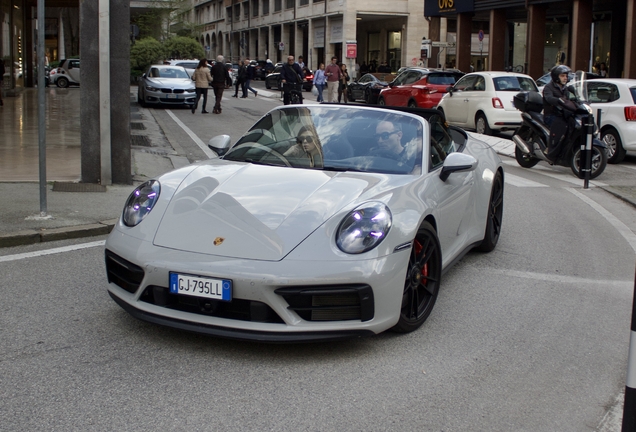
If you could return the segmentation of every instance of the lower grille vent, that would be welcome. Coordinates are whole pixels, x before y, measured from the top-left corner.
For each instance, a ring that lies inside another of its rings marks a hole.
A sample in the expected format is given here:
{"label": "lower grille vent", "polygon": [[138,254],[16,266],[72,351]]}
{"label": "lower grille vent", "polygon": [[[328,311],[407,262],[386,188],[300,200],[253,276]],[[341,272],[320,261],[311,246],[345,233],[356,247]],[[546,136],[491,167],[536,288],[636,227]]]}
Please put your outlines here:
{"label": "lower grille vent", "polygon": [[144,277],[144,270],[140,267],[122,258],[108,250],[105,250],[105,258],[107,275],[108,281],[113,283],[125,290],[131,293],[135,293],[139,287]]}
{"label": "lower grille vent", "polygon": [[374,300],[372,288],[367,285],[338,285],[336,286],[306,286],[278,288],[275,293],[282,296],[289,305],[289,309],[295,312],[303,319],[309,321],[332,321],[355,320],[368,321],[374,317]]}

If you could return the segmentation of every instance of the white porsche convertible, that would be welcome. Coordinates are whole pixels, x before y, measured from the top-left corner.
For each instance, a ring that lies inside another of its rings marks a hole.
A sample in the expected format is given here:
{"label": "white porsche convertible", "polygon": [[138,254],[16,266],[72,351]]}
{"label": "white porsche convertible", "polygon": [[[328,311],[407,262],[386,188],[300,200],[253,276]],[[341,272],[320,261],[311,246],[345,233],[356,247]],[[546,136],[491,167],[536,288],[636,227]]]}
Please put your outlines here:
{"label": "white porsche convertible", "polygon": [[496,247],[502,227],[504,176],[501,160],[487,144],[468,137],[463,130],[448,126],[437,110],[323,104],[282,106],[269,112],[232,146],[228,136],[213,137],[209,145],[221,156],[176,170],[138,186],[126,203],[122,216],[107,240],[105,254],[109,294],[121,307],[139,319],[176,328],[230,338],[273,342],[326,340],[381,333],[388,329],[407,333],[420,327],[434,308],[443,272],[473,248],[488,252]]}

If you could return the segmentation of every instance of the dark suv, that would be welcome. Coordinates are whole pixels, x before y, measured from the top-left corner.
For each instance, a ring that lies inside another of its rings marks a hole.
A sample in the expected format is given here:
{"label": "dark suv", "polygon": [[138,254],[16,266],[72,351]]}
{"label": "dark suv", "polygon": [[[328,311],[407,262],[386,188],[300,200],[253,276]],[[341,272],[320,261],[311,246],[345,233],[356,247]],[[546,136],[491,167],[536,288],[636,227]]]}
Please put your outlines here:
{"label": "dark suv", "polygon": [[455,69],[439,69],[417,68],[414,67],[405,69],[390,83],[388,88],[382,89],[377,103],[381,105],[398,106],[403,106],[427,108],[432,108],[436,107],[446,91],[448,87],[454,85],[456,81],[465,74]]}

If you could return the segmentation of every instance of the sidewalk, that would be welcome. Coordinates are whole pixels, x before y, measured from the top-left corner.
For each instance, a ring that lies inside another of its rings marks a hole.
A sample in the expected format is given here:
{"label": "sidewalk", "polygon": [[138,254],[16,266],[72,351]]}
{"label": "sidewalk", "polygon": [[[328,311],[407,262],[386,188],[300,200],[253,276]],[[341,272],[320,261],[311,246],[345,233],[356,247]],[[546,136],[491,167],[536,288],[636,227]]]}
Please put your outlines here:
{"label": "sidewalk", "polygon": [[[85,191],[102,186],[79,183],[81,164],[80,153],[79,88],[47,89],[47,206],[46,217],[40,216],[38,162],[37,89],[27,89],[18,96],[4,99],[4,106],[0,108],[0,129],[2,133],[0,144],[0,196],[4,205],[0,207],[0,248],[48,241],[108,234],[118,219],[126,199],[135,187],[144,181],[189,163],[186,157],[174,150],[182,147],[176,143],[171,143],[150,110],[141,108],[136,104],[136,87],[131,87],[131,117],[133,185],[114,185],[106,187],[104,192]],[[514,158],[514,144],[508,139],[480,135],[476,137],[490,144],[500,155]],[[602,187],[607,191],[636,206],[636,187]],[[280,92],[259,90],[259,97],[280,98]]]}

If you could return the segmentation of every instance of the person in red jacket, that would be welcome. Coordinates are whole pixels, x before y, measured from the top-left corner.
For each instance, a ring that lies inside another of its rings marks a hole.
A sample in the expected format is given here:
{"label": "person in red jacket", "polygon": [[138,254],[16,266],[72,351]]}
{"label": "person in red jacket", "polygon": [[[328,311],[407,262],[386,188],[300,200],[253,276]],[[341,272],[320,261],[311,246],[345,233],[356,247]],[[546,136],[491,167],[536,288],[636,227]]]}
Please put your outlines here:
{"label": "person in red jacket", "polygon": [[338,90],[342,75],[342,71],[337,63],[337,57],[333,56],[331,59],[331,64],[328,65],[325,70],[325,75],[327,78],[328,102],[336,102],[338,97]]}

